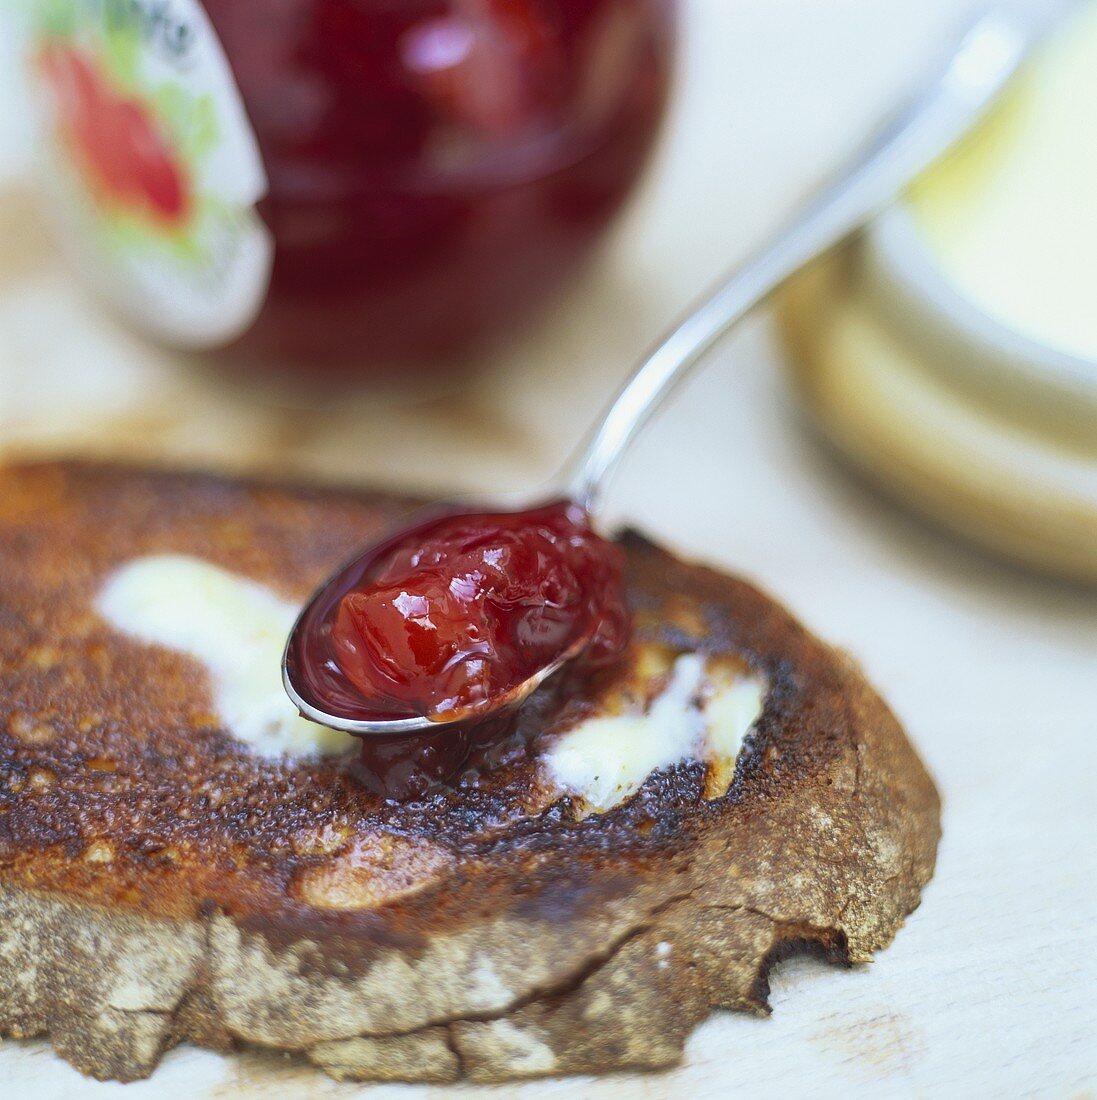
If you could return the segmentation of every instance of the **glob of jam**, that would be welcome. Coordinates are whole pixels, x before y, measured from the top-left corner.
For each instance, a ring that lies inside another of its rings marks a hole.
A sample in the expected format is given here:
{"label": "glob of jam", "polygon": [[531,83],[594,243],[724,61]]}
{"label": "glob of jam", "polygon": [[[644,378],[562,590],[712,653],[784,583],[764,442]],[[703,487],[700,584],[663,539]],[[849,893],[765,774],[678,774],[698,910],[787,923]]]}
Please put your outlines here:
{"label": "glob of jam", "polygon": [[372,571],[367,584],[342,597],[331,635],[335,659],[343,673],[365,698],[378,701],[386,708],[442,719],[475,712],[504,696],[578,645],[591,665],[613,660],[627,640],[627,616],[620,593],[620,551],[592,532],[583,509],[567,504],[554,504],[532,512],[450,517],[388,552]]}
{"label": "glob of jam", "polygon": [[566,656],[593,668],[615,661],[628,642],[630,619],[623,593],[621,551],[595,533],[584,510],[571,502],[553,502],[524,513],[445,514],[387,541],[344,573],[306,613],[289,656],[291,675],[300,692],[328,712],[354,719],[425,717],[459,724],[419,737],[363,737],[360,778],[371,788],[395,798],[418,792],[458,771],[472,749],[489,745],[506,735],[497,707],[535,674]]}

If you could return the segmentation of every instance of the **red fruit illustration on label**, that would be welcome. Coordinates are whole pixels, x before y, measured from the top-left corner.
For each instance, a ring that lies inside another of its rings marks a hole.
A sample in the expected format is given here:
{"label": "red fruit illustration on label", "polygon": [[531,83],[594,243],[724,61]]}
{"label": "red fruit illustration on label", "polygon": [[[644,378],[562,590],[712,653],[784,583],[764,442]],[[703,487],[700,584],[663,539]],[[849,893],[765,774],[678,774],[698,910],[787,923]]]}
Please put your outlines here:
{"label": "red fruit illustration on label", "polygon": [[147,107],[137,99],[127,98],[110,86],[87,55],[69,46],[51,42],[40,54],[39,66],[53,92],[61,134],[98,201],[131,212],[143,212],[169,229],[186,222],[191,210],[191,197],[185,175]]}

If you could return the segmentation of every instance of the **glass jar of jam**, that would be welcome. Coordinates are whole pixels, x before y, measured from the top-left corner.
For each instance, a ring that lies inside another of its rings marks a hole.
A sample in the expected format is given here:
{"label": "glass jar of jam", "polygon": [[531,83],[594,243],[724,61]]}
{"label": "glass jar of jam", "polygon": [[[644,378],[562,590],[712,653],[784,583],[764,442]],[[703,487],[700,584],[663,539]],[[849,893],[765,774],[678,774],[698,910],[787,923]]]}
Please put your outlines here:
{"label": "glass jar of jam", "polygon": [[46,183],[63,239],[86,278],[128,323],[167,345],[217,353],[244,370],[284,369],[329,377],[453,363],[544,306],[580,264],[634,185],[653,145],[666,100],[673,43],[672,0],[165,0],[47,0],[30,17],[27,53],[43,115]]}

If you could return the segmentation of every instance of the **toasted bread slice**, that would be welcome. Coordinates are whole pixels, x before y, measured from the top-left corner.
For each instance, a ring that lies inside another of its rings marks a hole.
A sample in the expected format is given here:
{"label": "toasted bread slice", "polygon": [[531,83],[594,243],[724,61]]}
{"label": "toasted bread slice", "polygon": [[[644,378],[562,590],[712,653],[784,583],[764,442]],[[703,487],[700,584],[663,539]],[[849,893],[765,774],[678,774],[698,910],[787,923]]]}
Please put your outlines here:
{"label": "toasted bread slice", "polygon": [[[636,631],[628,659],[595,679],[547,684],[525,707],[512,753],[495,768],[414,803],[385,803],[356,783],[340,755],[263,755],[228,729],[203,661],[122,632],[102,615],[103,587],[132,561],[167,554],[212,563],[294,603],[412,503],[380,494],[327,491],[80,463],[13,466],[0,472],[0,1031],[19,1038],[48,1033],[57,1052],[87,1074],[127,1080],[150,1074],[165,1050],[184,1039],[223,1050],[242,1043],[301,1052],[336,1076],[372,1079],[491,1081],[535,1075],[665,1066],[678,1062],[689,1030],[718,1006],[766,1013],[767,965],[788,950],[817,949],[841,963],[863,961],[890,941],[932,872],[939,833],[939,797],[894,717],[848,660],[818,641],[750,584],[674,558],[633,533],[623,537]],[[736,719],[721,686],[756,684],[759,713]],[[635,749],[652,767],[633,778],[613,770]],[[668,750],[665,729],[688,738]]]}

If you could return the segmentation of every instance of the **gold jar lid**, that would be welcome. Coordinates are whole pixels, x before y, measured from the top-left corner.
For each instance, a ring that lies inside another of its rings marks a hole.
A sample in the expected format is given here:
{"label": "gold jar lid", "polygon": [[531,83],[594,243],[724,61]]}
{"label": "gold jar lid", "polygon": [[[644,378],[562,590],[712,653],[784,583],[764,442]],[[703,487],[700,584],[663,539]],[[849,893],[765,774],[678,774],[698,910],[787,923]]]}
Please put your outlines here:
{"label": "gold jar lid", "polygon": [[827,436],[865,473],[911,507],[997,553],[1071,579],[1097,583],[1097,365],[1049,373],[1047,356],[1000,331],[963,301],[944,305],[933,283],[903,278],[888,261],[888,242],[869,235],[815,265],[792,281],[778,299],[778,314],[796,385]]}

